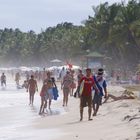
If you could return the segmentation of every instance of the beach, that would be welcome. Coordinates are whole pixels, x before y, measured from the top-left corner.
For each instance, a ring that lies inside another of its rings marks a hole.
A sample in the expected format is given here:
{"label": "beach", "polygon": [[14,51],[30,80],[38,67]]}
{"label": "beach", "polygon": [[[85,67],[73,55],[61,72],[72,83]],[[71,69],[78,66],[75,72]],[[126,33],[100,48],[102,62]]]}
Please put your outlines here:
{"label": "beach", "polygon": [[[43,115],[38,115],[40,103],[40,97],[38,92],[35,96],[35,101],[33,106],[28,106],[28,93],[23,89],[17,90],[14,83],[8,83],[8,86],[5,88],[1,88],[0,95],[0,140],[34,140],[66,140],[64,139],[71,140],[94,140],[92,139],[99,140],[133,140],[140,139],[140,124],[139,126],[140,118],[140,105],[139,107],[140,102],[138,99],[122,100],[110,102],[112,101],[110,100],[106,103],[102,105],[96,117],[93,117],[93,121],[88,121],[87,108],[84,109],[84,117],[82,122],[80,122],[79,111],[79,98],[69,97],[69,102],[67,107],[62,107],[62,92],[59,85],[59,93],[60,97],[59,97],[58,101],[53,101],[51,110],[47,109],[47,114]],[[108,92],[114,95],[118,96],[125,90],[120,86],[108,86]]]}

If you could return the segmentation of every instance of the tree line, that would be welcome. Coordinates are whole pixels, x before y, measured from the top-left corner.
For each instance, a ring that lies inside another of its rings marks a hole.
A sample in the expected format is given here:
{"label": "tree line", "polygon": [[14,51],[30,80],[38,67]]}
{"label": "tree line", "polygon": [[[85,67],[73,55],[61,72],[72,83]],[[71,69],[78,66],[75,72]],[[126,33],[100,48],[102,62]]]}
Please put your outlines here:
{"label": "tree line", "polygon": [[77,63],[81,61],[82,56],[86,55],[88,50],[91,52],[97,51],[105,56],[105,61],[109,61],[111,66],[115,66],[130,67],[135,66],[139,63],[140,57],[140,1],[132,0],[127,3],[129,4],[121,3],[115,3],[110,5],[106,2],[96,7],[93,6],[94,15],[89,17],[83,21],[81,26],[76,26],[71,23],[66,22],[58,24],[54,27],[49,27],[45,30],[41,31],[41,33],[37,34],[32,30],[28,32],[23,32],[18,29],[9,29],[5,28],[0,30],[0,63],[10,65],[46,65],[51,59],[57,58],[66,61],[71,59],[73,61]]}

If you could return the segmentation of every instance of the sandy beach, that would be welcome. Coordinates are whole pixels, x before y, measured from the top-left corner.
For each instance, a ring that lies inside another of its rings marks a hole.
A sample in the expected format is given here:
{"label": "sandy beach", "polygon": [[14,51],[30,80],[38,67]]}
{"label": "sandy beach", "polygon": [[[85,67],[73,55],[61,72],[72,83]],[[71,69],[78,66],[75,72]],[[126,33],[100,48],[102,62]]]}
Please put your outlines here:
{"label": "sandy beach", "polygon": [[[74,99],[70,98],[69,106],[64,110],[69,111],[63,115],[59,115],[50,117],[46,117],[42,119],[39,118],[36,125],[34,121],[34,127],[38,129],[42,129],[49,128],[53,129],[56,128],[63,132],[61,137],[55,138],[55,140],[60,140],[64,139],[71,140],[84,140],[86,139],[91,140],[95,139],[96,140],[113,140],[111,139],[118,140],[134,140],[140,138],[139,135],[139,130],[140,126],[138,125],[139,121],[140,114],[139,109],[139,104],[140,102],[137,100],[124,100],[112,102],[110,102],[103,104],[97,116],[93,117],[93,121],[88,122],[87,109],[88,108],[85,108],[84,113],[84,119],[81,123],[79,120],[79,99]],[[121,94],[124,90],[124,89],[118,86],[110,86],[109,88],[109,92],[116,95],[116,96]]]}
{"label": "sandy beach", "polygon": [[[60,96],[58,101],[53,101],[52,105],[52,109],[47,111],[47,114],[42,116],[38,115],[40,103],[40,97],[38,93],[36,93],[34,106],[28,106],[28,93],[25,92],[25,90],[17,90],[13,84],[9,84],[9,86],[5,89],[1,89],[0,96],[0,140],[41,140],[39,139],[46,140],[87,140],[85,139],[92,140],[133,140],[140,139],[140,124],[139,126],[140,118],[140,105],[139,107],[140,102],[138,99],[130,100],[121,100],[113,102],[110,100],[106,103],[102,105],[97,116],[93,117],[93,121],[88,121],[87,111],[88,112],[87,108],[84,109],[84,118],[82,122],[79,121],[79,98],[69,97],[68,107],[62,107],[62,91],[59,89]],[[108,86],[108,92],[117,96],[119,96],[124,90],[124,88],[117,86]]]}

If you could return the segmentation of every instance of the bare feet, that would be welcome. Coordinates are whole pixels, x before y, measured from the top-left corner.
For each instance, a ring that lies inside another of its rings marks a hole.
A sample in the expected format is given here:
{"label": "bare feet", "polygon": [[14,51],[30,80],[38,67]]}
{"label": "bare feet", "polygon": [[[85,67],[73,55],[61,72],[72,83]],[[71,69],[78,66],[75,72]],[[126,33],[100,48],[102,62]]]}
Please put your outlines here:
{"label": "bare feet", "polygon": [[88,121],[92,121],[94,119],[89,118]]}
{"label": "bare feet", "polygon": [[39,112],[39,116],[40,115],[43,113]]}
{"label": "bare feet", "polygon": [[84,118],[80,118],[80,121],[84,120],[82,119]]}
{"label": "bare feet", "polygon": [[96,116],[96,113],[94,111],[93,116]]}

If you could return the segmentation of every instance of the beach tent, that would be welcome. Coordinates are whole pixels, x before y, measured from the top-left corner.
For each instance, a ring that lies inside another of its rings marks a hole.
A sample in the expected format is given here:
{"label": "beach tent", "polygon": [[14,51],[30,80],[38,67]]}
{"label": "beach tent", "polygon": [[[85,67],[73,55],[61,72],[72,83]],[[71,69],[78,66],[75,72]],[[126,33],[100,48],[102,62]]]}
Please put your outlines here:
{"label": "beach tent", "polygon": [[33,69],[23,66],[22,66],[18,68],[22,71],[31,71]]}
{"label": "beach tent", "polygon": [[55,60],[51,60],[50,62],[55,63],[61,63],[62,61],[58,59],[53,59]]}
{"label": "beach tent", "polygon": [[55,66],[53,66],[45,69],[50,70],[59,69],[59,67]]}
{"label": "beach tent", "polygon": [[[69,65],[64,65],[59,67],[61,70],[64,66],[65,69],[69,69]],[[72,69],[80,69],[80,66],[74,65],[72,65]]]}
{"label": "beach tent", "polygon": [[55,59],[50,61],[52,66],[60,66],[62,63],[62,61],[58,59]]}

